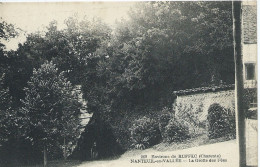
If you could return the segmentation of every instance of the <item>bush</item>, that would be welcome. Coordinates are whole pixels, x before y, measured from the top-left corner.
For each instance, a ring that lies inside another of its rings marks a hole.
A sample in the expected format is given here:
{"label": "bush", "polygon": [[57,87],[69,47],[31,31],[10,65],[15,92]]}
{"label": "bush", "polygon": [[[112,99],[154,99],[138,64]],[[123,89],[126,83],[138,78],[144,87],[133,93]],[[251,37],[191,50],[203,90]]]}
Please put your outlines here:
{"label": "bush", "polygon": [[208,115],[207,119],[209,123],[208,135],[210,139],[222,137],[232,137],[232,139],[235,135],[236,128],[235,123],[235,114],[216,103],[215,103],[211,105],[208,110]]}
{"label": "bush", "polygon": [[167,114],[164,114],[160,115],[159,120],[159,127],[160,131],[164,131],[162,130],[167,126],[169,122],[172,118],[171,114],[165,113]]}
{"label": "bush", "polygon": [[151,119],[152,118],[143,117],[143,118],[136,120],[132,126],[130,130],[131,132],[131,137],[133,144],[133,146],[137,149],[144,149],[148,147],[159,143],[161,139],[161,136],[158,124],[155,120]]}
{"label": "bush", "polygon": [[250,107],[250,103],[254,102],[257,103],[257,89],[255,88],[246,88],[248,89],[244,89],[243,98],[243,102],[245,109],[251,108]]}
{"label": "bush", "polygon": [[166,107],[164,108],[160,111],[159,120],[159,127],[162,128],[166,126],[172,118],[174,116],[173,112],[175,111],[173,111],[169,108]]}
{"label": "bush", "polygon": [[228,123],[229,127],[228,125],[229,129],[228,127],[226,133],[228,135],[225,135],[231,139],[235,139],[236,137],[236,123],[235,114],[233,111],[233,113],[226,115]]}
{"label": "bush", "polygon": [[162,135],[164,135],[163,131],[164,132],[165,131],[165,127],[168,125],[169,121],[173,118],[173,114],[169,112],[172,111],[168,108],[164,108],[161,112],[162,113],[159,117],[159,129],[161,133],[163,139],[164,138],[166,137]]}
{"label": "bush", "polygon": [[166,126],[164,131],[162,132],[163,140],[169,142],[180,142],[185,140],[189,138],[190,138],[189,130],[188,126],[186,126],[179,120],[175,118],[172,118],[169,122],[167,126]]}

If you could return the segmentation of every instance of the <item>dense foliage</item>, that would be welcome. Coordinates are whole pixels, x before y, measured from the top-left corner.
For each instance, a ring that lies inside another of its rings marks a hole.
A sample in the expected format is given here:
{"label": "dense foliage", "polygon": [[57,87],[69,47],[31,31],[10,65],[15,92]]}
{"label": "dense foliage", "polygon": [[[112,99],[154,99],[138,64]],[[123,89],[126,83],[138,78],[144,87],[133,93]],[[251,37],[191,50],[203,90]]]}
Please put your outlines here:
{"label": "dense foliage", "polygon": [[189,127],[182,123],[178,118],[172,117],[168,124],[164,129],[164,131],[162,131],[163,140],[167,142],[181,142],[186,140],[190,138],[191,136],[190,137]]}
{"label": "dense foliage", "polygon": [[133,140],[133,144],[134,148],[140,149],[144,149],[148,147],[159,143],[161,139],[161,135],[158,125],[158,123],[154,120],[150,118],[144,117],[135,121],[131,128],[131,139]]}
{"label": "dense foliage", "polygon": [[79,130],[80,122],[79,118],[80,114],[80,109],[81,105],[78,101],[78,96],[70,82],[65,78],[63,73],[59,73],[58,70],[53,62],[45,62],[39,69],[33,71],[33,75],[28,83],[28,87],[24,89],[26,95],[24,100],[22,101],[23,105],[21,109],[23,114],[26,119],[24,122],[27,136],[34,146],[43,148],[44,147],[48,148],[57,147],[61,150],[66,148],[65,152],[69,152],[68,151],[74,142],[75,145],[76,140],[79,136]]}
{"label": "dense foliage", "polygon": [[26,139],[26,135],[24,127],[24,123],[25,119],[19,111],[19,102],[22,97],[23,93],[22,89],[30,76],[30,72],[26,71],[27,67],[25,56],[22,56],[22,60],[17,56],[14,51],[7,51],[5,43],[9,41],[10,39],[18,36],[20,31],[17,27],[4,21],[0,18],[0,164],[4,166],[12,165],[15,166],[19,163],[33,160],[36,160],[39,152],[34,151],[38,149],[32,149],[30,142]]}
{"label": "dense foliage", "polygon": [[[99,77],[106,79],[105,86],[107,95],[111,104],[112,110],[135,110],[139,107],[159,109],[168,105],[173,100],[171,93],[174,90],[190,88],[205,85],[217,84],[221,81],[228,83],[234,83],[234,78],[233,57],[231,7],[231,2],[146,2],[144,3],[138,3],[129,13],[130,20],[119,22],[112,39],[105,43],[98,49],[96,53],[108,58],[105,60],[100,60],[100,66],[96,66]],[[101,88],[104,90],[104,84]]]}
{"label": "dense foliage", "polygon": [[[129,13],[129,20],[119,21],[116,28],[113,32],[109,27],[96,18],[92,21],[84,20],[80,21],[75,18],[70,18],[65,21],[66,26],[63,30],[58,30],[56,21],[50,23],[46,32],[30,34],[25,43],[20,45],[13,57],[23,62],[24,67],[19,69],[24,73],[31,75],[33,67],[38,68],[46,60],[53,61],[60,71],[64,71],[64,75],[74,84],[81,84],[84,96],[88,101],[89,112],[117,111],[130,110],[134,111],[153,107],[155,111],[167,105],[172,101],[171,91],[189,88],[205,85],[217,84],[221,80],[227,83],[234,83],[234,77],[232,35],[231,2],[142,2],[136,4]],[[26,82],[20,81],[21,85],[26,86]],[[18,92],[15,85],[11,90]],[[25,80],[28,80],[28,76],[24,76]]]}
{"label": "dense foliage", "polygon": [[209,123],[208,134],[209,138],[212,139],[222,137],[229,137],[234,138],[236,133],[235,116],[235,114],[226,109],[217,103],[215,103],[211,105],[208,110],[208,115],[207,119]]}
{"label": "dense foliage", "polygon": [[74,84],[80,84],[83,76],[82,73],[85,69],[92,57],[92,53],[100,46],[103,41],[109,38],[110,28],[98,19],[96,19],[91,22],[85,19],[79,22],[75,17],[71,17],[64,21],[66,26],[63,30],[58,30],[56,21],[51,22],[47,28],[46,32],[33,33],[28,35],[26,42],[19,46],[18,51],[17,51],[19,55],[26,55],[32,62],[34,67],[38,68],[45,60],[52,61],[56,64],[59,71],[64,71],[64,75]]}
{"label": "dense foliage", "polygon": [[12,101],[8,88],[4,88],[3,86],[4,74],[1,78],[0,76],[0,143],[1,145],[11,138],[15,138],[15,132],[17,132],[17,122],[15,113],[12,109],[11,102],[12,104]]}
{"label": "dense foliage", "polygon": [[[19,137],[26,133],[30,143],[48,147],[50,152],[54,152],[54,148],[70,151],[78,136],[79,114],[79,106],[73,87],[77,85],[81,85],[83,97],[87,102],[87,109],[95,118],[96,122],[94,127],[97,135],[102,132],[102,121],[111,126],[119,143],[130,143],[124,138],[131,137],[129,127],[135,122],[127,118],[132,114],[143,114],[161,111],[165,107],[171,108],[174,97],[171,93],[176,90],[214,85],[221,83],[234,84],[234,72],[232,34],[232,13],[231,2],[139,2],[128,12],[129,20],[119,20],[114,30],[97,18],[90,21],[86,19],[80,20],[74,17],[68,18],[65,22],[65,28],[59,29],[56,21],[51,22],[45,31],[28,34],[25,42],[19,45],[18,49],[14,51],[6,51],[5,46],[1,41],[18,35],[13,25],[0,21],[0,104],[1,142],[11,140],[14,136]],[[175,118],[170,120],[166,115],[161,117],[161,123],[157,124],[151,118],[147,119],[143,118],[137,121],[141,126],[136,124],[132,128],[132,138],[135,144],[140,144],[146,147],[152,145],[158,141],[160,130],[168,141],[181,141],[190,137],[187,128]],[[97,136],[97,143],[101,143],[102,138]],[[20,132],[21,128],[27,132]],[[148,136],[142,136],[143,132]],[[10,130],[15,133],[9,134]],[[119,132],[112,128],[117,128]],[[8,119],[7,124],[3,125]]]}
{"label": "dense foliage", "polygon": [[[158,119],[159,124],[159,128],[161,132],[162,132],[166,129],[165,128],[168,124],[171,119],[174,115],[174,111],[172,114],[171,111],[169,108],[165,108],[161,111],[161,115],[159,117],[159,121]],[[164,133],[162,133],[162,137],[164,137],[163,134]]]}

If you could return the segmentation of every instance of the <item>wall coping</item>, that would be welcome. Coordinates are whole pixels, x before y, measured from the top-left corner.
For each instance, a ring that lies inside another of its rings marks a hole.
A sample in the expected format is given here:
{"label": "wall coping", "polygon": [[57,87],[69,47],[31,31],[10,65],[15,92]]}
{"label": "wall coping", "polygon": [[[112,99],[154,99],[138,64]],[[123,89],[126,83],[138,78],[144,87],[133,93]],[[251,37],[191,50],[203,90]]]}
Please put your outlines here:
{"label": "wall coping", "polygon": [[203,87],[188,89],[183,90],[173,91],[173,95],[179,96],[190,95],[202,93],[218,92],[221,91],[230,90],[234,90],[235,88],[235,84],[229,84],[227,85],[221,85],[215,86]]}

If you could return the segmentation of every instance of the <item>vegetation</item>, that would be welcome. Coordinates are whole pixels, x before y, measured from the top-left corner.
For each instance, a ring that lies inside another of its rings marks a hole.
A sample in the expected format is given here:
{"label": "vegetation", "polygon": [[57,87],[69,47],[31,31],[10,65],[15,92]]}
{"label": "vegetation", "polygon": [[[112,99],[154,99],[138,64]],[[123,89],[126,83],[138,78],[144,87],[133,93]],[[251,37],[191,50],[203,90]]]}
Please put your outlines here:
{"label": "vegetation", "polygon": [[73,87],[69,81],[65,78],[63,73],[58,73],[58,70],[55,65],[51,62],[45,62],[39,69],[33,71],[33,75],[28,83],[28,87],[24,89],[26,95],[24,100],[22,100],[22,104],[21,112],[25,118],[24,127],[27,131],[26,134],[29,139],[35,147],[39,147],[44,149],[44,156],[46,156],[48,149],[50,153],[54,153],[49,149],[53,148],[58,147],[62,150],[63,148],[65,159],[67,156],[68,151],[74,142],[75,145],[76,140],[79,136],[79,129],[80,123],[79,119],[80,111],[80,104],[78,101],[78,97],[77,92],[73,91]]}
{"label": "vegetation", "polygon": [[15,131],[17,131],[13,128],[16,128],[15,123],[16,122],[11,119],[15,118],[14,114],[11,107],[12,100],[9,94],[9,90],[3,87],[3,83],[4,75],[0,78],[0,116],[0,137],[0,142],[1,144],[12,137],[8,135],[14,135],[10,132]]}
{"label": "vegetation", "polygon": [[[148,3],[138,3],[136,7],[130,13],[130,21],[120,23],[115,32],[115,37],[103,46],[101,51],[97,52],[109,57],[106,61],[102,63],[107,71],[101,71],[108,73],[107,79],[108,97],[114,99],[109,101],[112,111],[116,110],[121,111],[127,110],[136,111],[138,107],[151,108],[154,110],[160,110],[174,100],[171,93],[174,90],[183,89],[216,83],[221,80],[228,83],[234,83],[234,70],[231,64],[233,60],[231,6],[231,2],[223,3],[201,2],[197,3],[191,2],[150,2]],[[229,73],[230,77],[225,78]]]}
{"label": "vegetation", "polygon": [[[158,121],[159,123],[159,128],[161,132],[163,132],[165,128],[168,124],[171,119],[174,115],[174,113],[171,113],[171,112],[170,108],[163,108],[163,111],[162,109],[161,114]],[[162,137],[164,137],[163,135],[162,133]]]}
{"label": "vegetation", "polygon": [[[93,114],[95,133],[93,138],[97,141],[98,149],[102,150],[100,143],[105,143],[99,134],[104,133],[102,123],[112,127],[113,134],[121,146],[132,144],[141,148],[149,147],[159,142],[162,137],[169,142],[182,141],[190,137],[190,129],[177,118],[173,117],[171,109],[174,98],[172,92],[177,90],[205,86],[216,85],[223,82],[229,84],[234,83],[234,78],[232,32],[232,14],[231,2],[163,2],[139,2],[129,12],[129,20],[120,20],[114,30],[99,19],[94,19],[90,21],[86,19],[80,20],[71,16],[65,22],[65,28],[58,30],[56,20],[50,23],[46,31],[28,34],[25,43],[20,43],[17,50],[7,51],[2,40],[6,40],[19,35],[14,26],[2,21],[0,23],[0,118],[1,147],[5,148],[6,142],[13,143],[16,147],[21,146],[20,142],[26,142],[27,148],[35,148],[35,152],[48,151],[50,157],[55,153],[57,157],[66,156],[71,153],[79,135],[79,125],[80,105],[78,97],[73,88],[77,85],[81,85],[83,97],[87,102],[87,111]],[[215,109],[210,109],[209,121],[213,120]],[[128,119],[136,115],[147,116],[136,120]],[[225,126],[222,118],[218,117],[220,123],[219,127]],[[165,117],[159,114],[166,106]],[[212,128],[210,138],[217,132]],[[158,116],[159,120],[155,120],[152,116]],[[127,137],[131,137],[132,141],[127,141]],[[191,119],[195,119],[192,115]]]}
{"label": "vegetation", "polygon": [[234,138],[236,133],[235,116],[235,115],[236,114],[232,113],[223,107],[216,103],[215,103],[211,105],[208,110],[208,115],[207,119],[209,123],[209,131],[208,129],[209,134],[208,135],[210,139],[212,139],[222,137],[229,137]]}
{"label": "vegetation", "polygon": [[169,142],[181,142],[186,140],[190,138],[189,127],[184,124],[179,120],[175,118],[172,118],[169,122],[167,126],[166,126],[164,131],[162,132],[164,137],[164,141]]}
{"label": "vegetation", "polygon": [[133,140],[133,144],[135,148],[140,149],[144,149],[148,147],[159,143],[161,139],[161,136],[158,125],[156,121],[146,117],[143,117],[143,118],[136,120],[133,125],[131,129],[131,139]]}

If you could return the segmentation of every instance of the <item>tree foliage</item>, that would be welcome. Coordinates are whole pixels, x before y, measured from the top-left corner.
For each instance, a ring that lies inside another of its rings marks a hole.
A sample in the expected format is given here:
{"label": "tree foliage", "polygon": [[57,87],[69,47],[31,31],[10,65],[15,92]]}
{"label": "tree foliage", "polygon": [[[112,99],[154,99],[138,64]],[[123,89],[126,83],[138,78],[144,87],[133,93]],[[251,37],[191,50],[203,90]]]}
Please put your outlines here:
{"label": "tree foliage", "polygon": [[64,75],[74,84],[80,84],[80,80],[82,80],[82,71],[87,63],[87,59],[89,59],[91,53],[92,53],[98,48],[102,41],[109,37],[110,28],[98,19],[93,19],[92,23],[85,19],[79,22],[76,18],[70,17],[65,22],[66,27],[62,30],[58,30],[56,21],[52,21],[47,28],[46,32],[42,32],[30,34],[27,38],[25,43],[19,47],[18,52],[19,54],[26,55],[32,62],[34,67],[38,68],[45,60],[53,61],[57,66],[60,71],[64,71]]}
{"label": "tree foliage", "polygon": [[[101,45],[95,53],[99,59],[95,63],[91,68],[91,78],[87,80],[100,86],[96,89],[99,93],[102,89],[106,96],[102,94],[101,98],[107,97],[111,106],[116,110],[122,110],[129,109],[133,106],[145,106],[144,108],[155,106],[163,107],[171,102],[171,92],[174,90],[217,84],[221,81],[228,83],[234,83],[233,53],[232,38],[231,2],[143,2],[137,4],[129,13],[129,21],[122,20],[118,25],[114,32],[112,37]],[[86,87],[92,91],[85,89],[86,97],[91,97],[89,93],[98,94],[89,85]]]}
{"label": "tree foliage", "polygon": [[16,131],[15,126],[16,122],[13,119],[15,118],[13,114],[12,115],[11,101],[11,97],[10,97],[8,88],[4,88],[3,85],[4,74],[0,79],[0,135],[0,143],[2,144],[12,137],[9,135],[11,135]]}
{"label": "tree foliage", "polygon": [[[153,84],[165,82],[170,82],[177,88],[197,87],[204,83],[208,84],[212,81],[223,80],[227,74],[220,75],[223,62],[228,63],[232,60],[232,36],[231,3],[229,2],[171,2],[151,2],[147,3],[140,3],[135,9],[130,12],[131,24],[128,28],[134,38],[129,41],[138,46],[134,47],[142,50],[142,54],[138,54],[138,59],[133,59],[138,62],[142,61],[142,66],[143,70],[135,66],[134,67],[132,75],[135,76],[136,70],[143,71],[142,79],[138,81],[144,83],[146,81]],[[192,81],[197,80],[194,84]]]}
{"label": "tree foliage", "polygon": [[19,34],[14,25],[8,23],[4,21],[0,17],[0,145],[3,145],[11,140],[14,141],[21,137],[21,131],[22,127],[21,122],[22,118],[18,115],[18,112],[13,100],[17,98],[11,95],[10,89],[11,85],[7,83],[10,76],[11,72],[13,69],[11,65],[10,52],[6,51],[6,47],[4,43],[5,41],[9,41],[10,39],[18,36]]}
{"label": "tree foliage", "polygon": [[76,141],[79,134],[79,128],[80,122],[79,118],[80,110],[80,104],[78,101],[78,96],[70,82],[64,77],[64,73],[59,73],[58,70],[53,62],[46,62],[37,70],[33,70],[33,75],[28,83],[28,87],[25,90],[26,98],[22,101],[23,103],[22,112],[27,120],[26,124],[27,134],[32,143],[41,146],[49,147],[54,146],[60,146],[58,147],[67,146]]}
{"label": "tree foliage", "polygon": [[[76,141],[78,130],[79,103],[74,92],[72,85],[81,85],[84,98],[87,102],[88,112],[94,113],[97,127],[96,135],[102,132],[100,127],[102,120],[113,124],[113,118],[118,115],[123,117],[126,113],[142,111],[146,112],[160,111],[164,107],[171,107],[173,100],[172,91],[177,90],[218,84],[222,81],[228,83],[234,83],[234,76],[232,34],[232,11],[231,2],[161,2],[139,2],[128,12],[129,19],[118,21],[116,28],[112,29],[97,18],[90,20],[84,19],[80,21],[76,18],[68,18],[65,22],[65,28],[59,29],[56,21],[51,22],[45,31],[29,34],[23,44],[19,44],[19,48],[15,51],[4,51],[5,45],[0,42],[0,76],[5,75],[1,80],[0,90],[2,94],[0,104],[5,107],[0,109],[4,120],[9,120],[10,128],[16,125],[16,121],[21,118],[20,122],[28,132],[28,138],[32,143],[47,146],[55,145],[66,150]],[[16,35],[14,27],[4,22],[0,22],[0,37],[6,40]],[[16,109],[10,109],[10,104],[3,99],[8,99]],[[20,115],[9,118],[9,113],[16,114],[21,111]],[[24,99],[20,105],[20,99]],[[21,110],[15,110],[21,106]]]}

